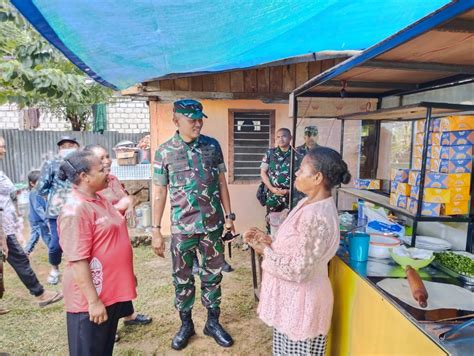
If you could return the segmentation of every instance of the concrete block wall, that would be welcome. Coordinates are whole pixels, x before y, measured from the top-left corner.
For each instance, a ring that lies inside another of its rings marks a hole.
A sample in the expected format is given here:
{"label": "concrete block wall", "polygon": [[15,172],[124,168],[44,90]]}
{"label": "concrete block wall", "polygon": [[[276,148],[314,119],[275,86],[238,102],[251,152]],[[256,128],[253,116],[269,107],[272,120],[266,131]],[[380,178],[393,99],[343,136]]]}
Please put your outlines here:
{"label": "concrete block wall", "polygon": [[131,98],[123,97],[119,97],[112,103],[107,106],[108,130],[130,133],[136,133],[147,132],[150,130],[149,115],[149,111],[148,106],[145,101],[132,100]]}
{"label": "concrete block wall", "polygon": [[21,113],[17,110],[17,106],[13,104],[0,105],[0,129],[19,129],[21,121],[22,123],[21,117]]}
{"label": "concrete block wall", "polygon": [[[117,97],[112,103],[107,105],[107,131],[116,131],[124,133],[134,133],[149,132],[150,128],[148,107],[145,101],[139,101],[124,97]],[[0,129],[24,129],[22,112],[13,104],[0,105]],[[71,130],[70,123],[57,116],[47,113],[41,112],[40,119],[40,125],[36,130],[53,131],[64,131]]]}

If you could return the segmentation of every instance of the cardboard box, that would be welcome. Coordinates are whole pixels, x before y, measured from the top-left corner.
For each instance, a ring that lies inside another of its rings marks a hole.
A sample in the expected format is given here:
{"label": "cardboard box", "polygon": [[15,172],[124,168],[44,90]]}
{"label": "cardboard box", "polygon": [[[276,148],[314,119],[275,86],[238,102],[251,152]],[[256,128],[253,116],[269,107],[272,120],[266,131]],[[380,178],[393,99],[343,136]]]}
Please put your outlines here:
{"label": "cardboard box", "polygon": [[395,206],[406,209],[408,207],[408,203],[409,197],[396,193],[391,193],[390,195],[389,204],[393,206]]}
{"label": "cardboard box", "polygon": [[431,188],[425,188],[424,191],[423,201],[425,202],[432,203],[449,203],[451,198],[451,190],[447,189]]}
{"label": "cardboard box", "polygon": [[392,193],[396,193],[397,191],[397,189],[399,182],[395,181],[391,181],[390,188],[390,192]]}
{"label": "cardboard box", "polygon": [[428,131],[434,132],[438,132],[440,131],[441,123],[441,118],[434,118],[436,119],[432,119],[430,123],[430,130]]}
{"label": "cardboard box", "polygon": [[440,159],[436,159],[432,158],[430,162],[430,171],[434,172],[445,173],[472,173],[472,159],[452,160]]}
{"label": "cardboard box", "polygon": [[455,146],[440,146],[441,148],[438,157],[432,156],[435,158],[437,158],[455,160],[472,159],[473,151],[473,146],[471,145],[459,145]]}
{"label": "cardboard box", "polygon": [[408,169],[402,169],[392,168],[390,178],[392,182],[408,183],[408,177],[410,170]]}
{"label": "cardboard box", "polygon": [[468,144],[474,145],[474,130],[469,130],[471,131],[459,131],[447,132],[443,132],[441,136],[441,140],[440,145],[447,145],[451,146],[458,145],[470,145]]}
{"label": "cardboard box", "polygon": [[415,145],[423,145],[424,141],[424,132],[420,132],[415,135]]}
{"label": "cardboard box", "polygon": [[429,146],[429,153],[428,157],[433,158],[440,158],[441,153],[442,149],[442,147],[438,145],[433,145]]}
{"label": "cardboard box", "polygon": [[415,133],[424,132],[425,126],[425,124],[426,120],[424,119],[420,120],[417,120],[415,124]]}
{"label": "cardboard box", "polygon": [[452,116],[441,119],[440,127],[440,131],[444,132],[457,131],[461,131],[474,130],[474,115],[467,115],[463,116]]}
{"label": "cardboard box", "polygon": [[447,174],[437,173],[427,173],[425,177],[425,187],[428,188],[439,188],[444,189],[448,188],[448,176]]}
{"label": "cardboard box", "polygon": [[[421,215],[426,216],[440,216],[441,210],[441,205],[443,204],[435,203],[429,203],[423,202],[422,204],[422,208]],[[410,198],[408,210],[413,214],[417,213],[418,202],[416,199]]]}
{"label": "cardboard box", "polygon": [[413,185],[415,186],[411,186],[410,195],[411,198],[419,200],[417,199],[419,198],[418,195],[420,187],[420,185]]}
{"label": "cardboard box", "polygon": [[449,188],[460,187],[466,187],[464,186],[470,187],[471,181],[471,174],[469,173],[458,173],[456,174],[450,174],[446,175],[448,176],[447,184]]}
{"label": "cardboard box", "polygon": [[463,201],[457,201],[445,204],[443,204],[441,211],[442,215],[464,215],[469,213],[469,202],[470,201],[467,200]]}
{"label": "cardboard box", "polygon": [[406,196],[410,196],[411,186],[407,183],[398,183],[396,191],[398,194]]}
{"label": "cardboard box", "polygon": [[418,157],[414,157],[412,161],[412,170],[421,170],[422,162],[422,158]]}
{"label": "cardboard box", "polygon": [[464,187],[458,187],[450,188],[451,193],[450,202],[458,201],[462,201],[469,200],[470,198],[470,189],[469,185]]}
{"label": "cardboard box", "polygon": [[136,151],[117,151],[116,154],[117,160],[117,164],[120,165],[135,165],[137,164],[138,154]]}
{"label": "cardboard box", "polygon": [[377,179],[356,179],[355,182],[355,188],[359,189],[372,190],[376,190],[380,189],[381,183],[381,181]]}
{"label": "cardboard box", "polygon": [[[440,188],[445,189],[449,187],[448,182],[448,174],[436,173],[426,172],[425,177],[425,188]],[[410,171],[409,175],[409,179],[408,183],[412,186],[418,186],[420,183],[421,172],[417,171]],[[453,177],[453,181],[456,181],[456,177]]]}
{"label": "cardboard box", "polygon": [[441,145],[441,139],[442,133],[440,132],[430,132],[429,137],[429,144],[432,145]]}
{"label": "cardboard box", "polygon": [[414,170],[410,170],[408,177],[408,184],[412,186],[419,185],[420,183],[421,172],[419,171]]}
{"label": "cardboard box", "polygon": [[[415,158],[421,158],[423,153],[423,145],[414,145],[413,147],[412,156]],[[428,147],[429,149],[429,146]]]}

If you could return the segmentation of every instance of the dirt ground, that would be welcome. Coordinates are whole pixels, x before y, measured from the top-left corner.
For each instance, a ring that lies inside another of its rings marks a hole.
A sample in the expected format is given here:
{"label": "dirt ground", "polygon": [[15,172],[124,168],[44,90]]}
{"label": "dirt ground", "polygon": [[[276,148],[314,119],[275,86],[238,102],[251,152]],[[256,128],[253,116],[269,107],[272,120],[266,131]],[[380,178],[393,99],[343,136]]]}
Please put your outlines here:
{"label": "dirt ground", "polygon": [[[199,299],[199,282],[197,281],[197,297],[193,313],[197,335],[192,338],[187,348],[183,350],[185,355],[264,355],[271,354],[271,329],[264,325],[256,315],[256,306],[252,292],[250,259],[248,251],[234,249],[231,263],[235,271],[224,275],[221,320],[235,340],[234,346],[228,349],[221,348],[210,338],[202,333],[206,317],[206,312]],[[139,281],[138,290],[138,299],[133,303],[137,311],[151,315],[154,321],[149,325],[129,327],[119,324],[119,332],[121,339],[115,346],[114,355],[146,355],[179,354],[170,347],[171,340],[179,326],[179,317],[173,306],[173,287],[171,281],[171,259],[168,251],[164,260],[156,257],[148,246],[134,247],[135,269]],[[0,354],[5,352],[14,355],[67,355],[67,341],[64,306],[62,302],[41,309],[37,307],[34,299],[20,281],[11,267],[5,263],[5,278],[6,292],[0,305],[11,310],[8,314],[0,316]],[[31,257],[33,267],[42,283],[49,289],[60,289],[60,286],[52,287],[46,285],[46,280],[49,270],[45,246],[40,241]]]}

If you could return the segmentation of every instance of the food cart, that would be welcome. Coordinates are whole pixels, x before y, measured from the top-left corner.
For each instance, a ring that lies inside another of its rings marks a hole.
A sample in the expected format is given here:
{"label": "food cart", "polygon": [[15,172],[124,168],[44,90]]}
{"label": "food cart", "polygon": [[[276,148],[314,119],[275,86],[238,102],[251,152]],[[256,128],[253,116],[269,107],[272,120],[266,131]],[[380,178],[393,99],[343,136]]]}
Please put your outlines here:
{"label": "food cart", "polygon": [[[411,157],[408,169],[418,170],[421,183],[412,199],[419,205],[402,207],[381,190],[374,191],[345,187],[338,189],[338,203],[343,197],[352,196],[354,200],[367,201],[379,207],[387,208],[410,225],[412,231],[407,241],[408,245],[416,246],[421,224],[436,224],[443,222],[465,225],[464,233],[457,236],[464,251],[454,256],[466,255],[469,265],[473,263],[474,214],[473,199],[474,177],[472,173],[472,141],[468,140],[468,158],[457,166],[450,161],[445,171],[438,167],[437,174],[455,174],[461,172],[469,177],[462,187],[467,192],[466,207],[455,214],[446,207],[450,204],[440,199],[441,209],[429,210],[424,207],[429,187],[426,183],[433,168],[429,163],[433,133],[432,123],[438,118],[447,123],[447,133],[462,129],[456,122],[467,122],[466,131],[474,130],[474,117],[470,116],[474,110],[473,105],[462,105],[460,98],[453,98],[453,102],[441,103],[440,96],[450,97],[442,89],[451,88],[472,103],[472,84],[474,80],[473,55],[474,10],[472,1],[453,1],[438,11],[368,49],[313,78],[295,90],[290,97],[293,116],[293,132],[297,130],[298,110],[298,98],[308,96],[328,96],[378,98],[377,111],[359,113],[338,117],[342,121],[341,140],[341,154],[344,147],[344,123],[348,120],[374,120],[376,147],[381,143],[380,129],[384,120],[396,121],[411,120],[413,134],[418,126],[423,128],[420,143],[414,138],[406,149],[414,153],[414,145],[419,144],[421,149],[417,168]],[[409,291],[405,270],[391,259],[371,258],[361,262],[353,260],[343,245],[330,264],[329,273],[335,297],[332,324],[329,341],[330,354],[370,354],[463,355],[472,354],[474,349],[473,307],[474,275],[464,274],[455,267],[445,268],[443,258],[436,257],[435,263],[419,269],[418,273],[429,291],[427,308],[421,307]],[[375,155],[375,167],[383,159],[376,150]],[[362,178],[377,179],[376,175]],[[448,152],[457,150],[449,147]],[[434,247],[428,243],[424,247]]]}

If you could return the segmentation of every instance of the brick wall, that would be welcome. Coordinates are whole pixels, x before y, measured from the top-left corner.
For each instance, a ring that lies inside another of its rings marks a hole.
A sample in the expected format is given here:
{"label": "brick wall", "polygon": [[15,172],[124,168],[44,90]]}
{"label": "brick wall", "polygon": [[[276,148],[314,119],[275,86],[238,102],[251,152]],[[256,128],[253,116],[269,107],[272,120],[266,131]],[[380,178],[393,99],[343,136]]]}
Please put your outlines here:
{"label": "brick wall", "polygon": [[[107,105],[107,127],[108,131],[116,131],[124,133],[140,133],[149,131],[149,114],[148,107],[145,101],[132,100],[126,97],[117,97],[113,103]],[[5,104],[0,106],[0,129],[21,129],[24,127],[23,122],[23,116],[21,111],[14,105]],[[58,131],[71,130],[71,125],[66,121],[56,116],[42,112],[40,116],[40,125],[36,130]]]}
{"label": "brick wall", "polygon": [[145,101],[140,101],[132,100],[129,98],[122,97],[117,98],[116,102],[107,106],[108,130],[131,133],[149,132],[149,112],[148,107]]}
{"label": "brick wall", "polygon": [[3,129],[19,129],[21,120],[21,116],[19,111],[17,109],[16,105],[11,105],[7,104],[5,105],[1,105],[0,108],[0,128]]}

